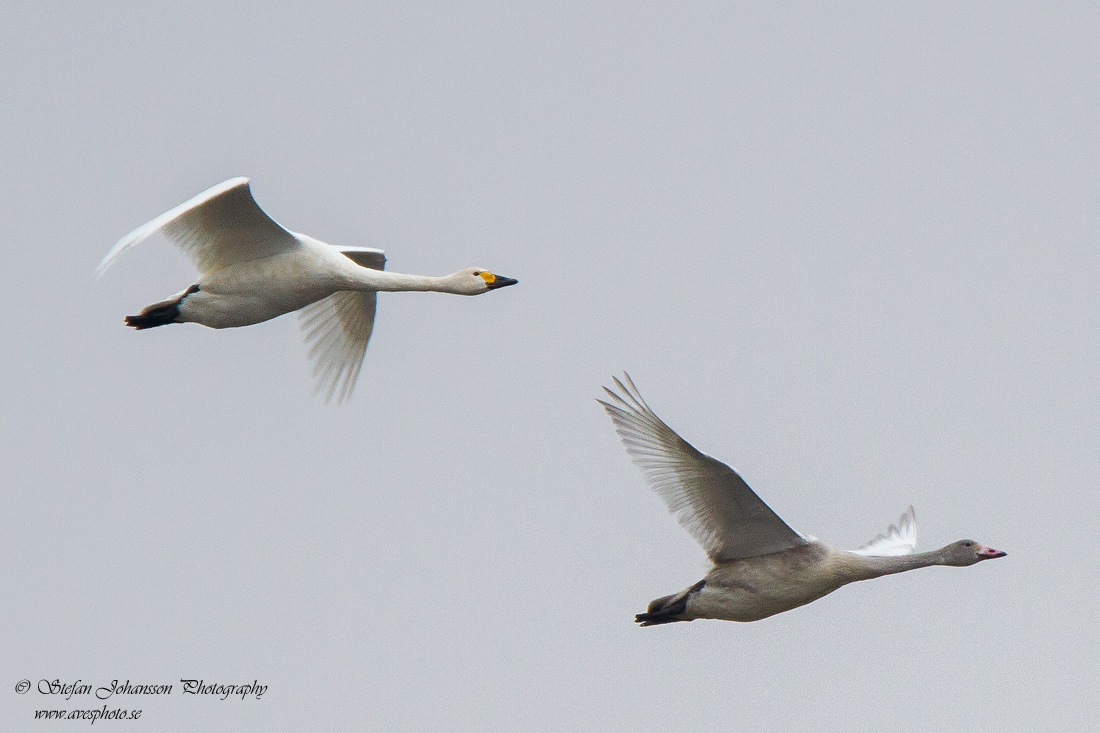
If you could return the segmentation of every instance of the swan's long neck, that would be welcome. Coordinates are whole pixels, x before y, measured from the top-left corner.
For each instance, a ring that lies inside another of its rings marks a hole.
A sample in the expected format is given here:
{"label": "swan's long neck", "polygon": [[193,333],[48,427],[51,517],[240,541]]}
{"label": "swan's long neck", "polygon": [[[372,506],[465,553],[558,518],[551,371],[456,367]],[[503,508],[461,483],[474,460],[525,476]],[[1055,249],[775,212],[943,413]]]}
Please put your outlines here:
{"label": "swan's long neck", "polygon": [[845,563],[846,569],[851,576],[851,581],[864,580],[924,567],[945,564],[942,550],[899,556],[866,556],[849,553]]}
{"label": "swan's long neck", "polygon": [[365,268],[358,268],[353,275],[353,284],[365,290],[389,292],[422,291],[449,292],[456,292],[449,276],[438,277],[387,272]]}

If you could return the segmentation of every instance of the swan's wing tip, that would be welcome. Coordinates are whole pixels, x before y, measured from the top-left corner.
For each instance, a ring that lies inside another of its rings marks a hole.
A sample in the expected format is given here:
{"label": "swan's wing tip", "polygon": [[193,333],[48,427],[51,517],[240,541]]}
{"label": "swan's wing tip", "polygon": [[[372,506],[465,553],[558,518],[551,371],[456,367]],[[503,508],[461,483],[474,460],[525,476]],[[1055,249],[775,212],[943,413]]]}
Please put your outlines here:
{"label": "swan's wing tip", "polygon": [[97,267],[94,274],[95,278],[101,277],[124,251],[140,243],[176,218],[188,211],[217,196],[240,186],[250,187],[249,177],[239,176],[228,179],[205,190],[190,199],[134,229],[117,241]]}
{"label": "swan's wing tip", "polygon": [[117,241],[104,257],[95,270],[95,277],[99,278],[107,271],[118,257],[127,249],[138,244],[159,229],[160,223],[159,218],[139,226]]}
{"label": "swan's wing tip", "polygon": [[250,178],[245,176],[238,176],[226,180],[212,186],[199,193],[193,198],[199,199],[212,197],[231,189],[243,185],[250,186]]}
{"label": "swan's wing tip", "polygon": [[890,525],[886,531],[878,535],[859,548],[851,551],[856,554],[868,556],[897,556],[911,554],[916,551],[917,541],[917,532],[914,508],[910,505],[906,512],[902,514],[897,525]]}

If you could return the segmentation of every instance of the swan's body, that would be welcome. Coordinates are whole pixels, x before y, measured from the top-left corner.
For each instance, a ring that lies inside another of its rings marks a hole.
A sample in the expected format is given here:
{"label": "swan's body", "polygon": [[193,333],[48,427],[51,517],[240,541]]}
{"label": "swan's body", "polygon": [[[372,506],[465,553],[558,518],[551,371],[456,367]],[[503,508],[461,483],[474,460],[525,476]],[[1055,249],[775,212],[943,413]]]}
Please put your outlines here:
{"label": "swan's body", "polygon": [[624,444],[660,496],[707,552],[714,565],[702,581],[680,592],[651,601],[646,613],[636,615],[636,621],[644,626],[706,618],[748,622],[757,620],[810,603],[849,583],[933,565],[965,566],[1007,554],[964,539],[935,551],[916,554],[916,523],[912,507],[890,528],[857,550],[844,551],[790,529],[749,487],[731,467],[694,449],[653,413],[627,375],[626,383],[615,380],[621,394],[606,389],[613,402],[600,401],[611,417]]}
{"label": "swan's body", "polygon": [[335,247],[308,236],[286,230],[263,212],[252,198],[247,178],[235,178],[213,187],[147,223],[122,238],[106,256],[96,272],[101,275],[121,253],[161,231],[189,254],[200,273],[199,282],[174,296],[144,308],[139,315],[126,317],[126,324],[140,330],[170,323],[192,322],[215,328],[239,327],[259,323],[293,311],[300,311],[320,391],[346,399],[354,386],[373,327],[377,291],[431,291],[473,296],[515,283],[514,279],[495,275],[481,268],[468,268],[440,278],[383,272],[386,259],[383,250],[359,247]]}

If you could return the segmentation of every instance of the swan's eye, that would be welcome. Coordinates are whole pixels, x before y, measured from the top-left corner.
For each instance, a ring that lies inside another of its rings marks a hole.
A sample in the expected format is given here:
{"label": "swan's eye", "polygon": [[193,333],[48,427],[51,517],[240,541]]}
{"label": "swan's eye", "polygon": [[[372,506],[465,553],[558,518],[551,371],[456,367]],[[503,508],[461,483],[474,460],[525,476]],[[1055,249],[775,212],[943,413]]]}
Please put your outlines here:
{"label": "swan's eye", "polygon": [[973,546],[971,542],[965,542],[964,545],[966,547],[971,547]]}

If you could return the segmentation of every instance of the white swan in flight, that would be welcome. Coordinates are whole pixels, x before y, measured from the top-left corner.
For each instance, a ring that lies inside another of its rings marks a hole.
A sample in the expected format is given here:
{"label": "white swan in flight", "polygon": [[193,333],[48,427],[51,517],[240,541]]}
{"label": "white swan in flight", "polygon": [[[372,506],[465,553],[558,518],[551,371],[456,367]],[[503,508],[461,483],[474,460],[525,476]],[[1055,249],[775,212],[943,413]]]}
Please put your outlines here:
{"label": "white swan in flight", "polygon": [[704,548],[714,565],[703,580],[680,592],[651,601],[646,612],[636,615],[636,622],[643,626],[706,618],[746,622],[758,620],[812,602],[852,582],[933,565],[968,566],[987,559],[1004,557],[1006,553],[963,539],[935,551],[916,554],[916,524],[912,507],[890,529],[855,551],[842,551],[793,530],[778,517],[729,466],[696,450],[669,427],[647,405],[628,375],[624,375],[626,384],[615,378],[618,392],[604,388],[612,401],[598,400],[610,416],[629,454],[678,520]]}
{"label": "white swan in flight", "polygon": [[300,311],[301,324],[313,359],[317,391],[341,402],[351,395],[374,324],[377,291],[431,291],[473,296],[517,283],[515,279],[496,275],[483,268],[467,268],[441,278],[384,272],[385,256],[383,250],[360,247],[336,247],[284,228],[267,215],[252,198],[248,178],[237,177],[210,188],[125,235],[108,253],[97,269],[98,277],[124,252],[160,231],[189,255],[200,274],[198,282],[170,298],[144,308],[138,315],[125,317],[126,324],[138,330],[174,323],[192,322],[215,328],[239,327],[259,323],[292,311]]}

